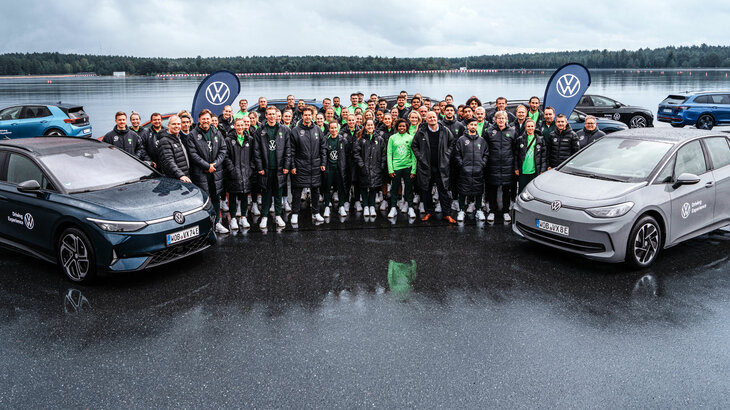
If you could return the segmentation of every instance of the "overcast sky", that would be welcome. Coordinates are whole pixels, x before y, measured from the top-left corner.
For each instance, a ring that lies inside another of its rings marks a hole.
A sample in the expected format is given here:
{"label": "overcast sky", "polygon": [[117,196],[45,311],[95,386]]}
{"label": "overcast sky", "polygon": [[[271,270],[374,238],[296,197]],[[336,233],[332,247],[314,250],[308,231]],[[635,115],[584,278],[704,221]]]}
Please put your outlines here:
{"label": "overcast sky", "polygon": [[726,45],[730,6],[728,1],[693,2],[668,0],[553,1],[491,1],[421,0],[417,1],[343,0],[336,1],[302,0],[177,1],[167,0],[140,1],[80,0],[67,1],[49,0],[3,1],[0,17],[0,53],[53,51],[70,53],[164,57],[280,55],[360,55],[412,57],[427,56],[451,57],[490,54],[593,49],[630,50],[677,45]]}

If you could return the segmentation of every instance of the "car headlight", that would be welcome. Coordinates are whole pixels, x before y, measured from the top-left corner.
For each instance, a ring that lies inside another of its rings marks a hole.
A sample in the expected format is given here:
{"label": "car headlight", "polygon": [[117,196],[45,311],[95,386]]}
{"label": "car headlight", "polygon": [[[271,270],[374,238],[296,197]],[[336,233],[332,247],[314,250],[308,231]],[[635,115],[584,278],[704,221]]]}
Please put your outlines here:
{"label": "car headlight", "polygon": [[123,221],[115,221],[103,220],[92,218],[87,218],[87,220],[94,223],[101,229],[108,232],[134,232],[139,230],[147,226],[147,222]]}
{"label": "car headlight", "polygon": [[536,198],[526,189],[524,189],[522,193],[520,195],[520,199],[525,202],[528,202],[533,200]]}
{"label": "car headlight", "polygon": [[590,208],[585,210],[585,212],[594,217],[599,218],[611,218],[620,217],[624,215],[630,211],[635,204],[632,202],[626,202],[620,204],[602,207]]}

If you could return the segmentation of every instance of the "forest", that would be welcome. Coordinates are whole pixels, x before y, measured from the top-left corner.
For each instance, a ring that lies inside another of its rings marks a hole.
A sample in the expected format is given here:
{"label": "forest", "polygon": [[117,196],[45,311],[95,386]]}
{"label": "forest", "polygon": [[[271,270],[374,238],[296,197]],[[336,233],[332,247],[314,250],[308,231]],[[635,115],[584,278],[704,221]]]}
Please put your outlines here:
{"label": "forest", "polygon": [[115,71],[125,71],[127,75],[142,75],[208,73],[218,70],[228,70],[238,73],[273,73],[296,72],[348,71],[433,70],[456,69],[463,67],[471,69],[553,69],[569,62],[579,62],[591,69],[610,68],[648,69],[661,68],[730,68],[730,46],[710,46],[703,44],[698,46],[668,47],[649,49],[611,51],[605,50],[596,50],[490,55],[451,58],[431,57],[409,58],[369,56],[276,56],[157,58],[128,56],[110,56],[83,54],[39,53],[12,53],[0,54],[0,75],[39,75],[93,73],[100,75],[110,75]]}

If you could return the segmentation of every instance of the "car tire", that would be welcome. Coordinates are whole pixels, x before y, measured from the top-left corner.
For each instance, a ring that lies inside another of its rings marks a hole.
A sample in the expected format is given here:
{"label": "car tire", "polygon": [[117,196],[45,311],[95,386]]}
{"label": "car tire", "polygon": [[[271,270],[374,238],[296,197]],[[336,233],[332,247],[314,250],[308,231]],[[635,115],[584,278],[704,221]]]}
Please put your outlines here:
{"label": "car tire", "polygon": [[675,128],[682,128],[686,125],[684,124],[679,124],[671,123],[671,126]]}
{"label": "car tire", "polygon": [[655,218],[649,215],[645,215],[637,221],[631,231],[628,239],[626,257],[625,261],[631,268],[638,269],[646,268],[653,264],[657,258],[662,247],[662,237],[661,228]]}
{"label": "car tire", "polygon": [[63,136],[67,135],[62,131],[57,129],[50,129],[52,130],[48,130],[44,135],[45,136]]}
{"label": "car tire", "polygon": [[647,127],[648,123],[647,118],[642,115],[638,114],[631,117],[628,124],[630,128],[643,128]]}
{"label": "car tire", "polygon": [[697,129],[710,130],[714,127],[715,123],[714,119],[711,115],[707,114],[704,114],[699,117],[697,121],[696,126]]}
{"label": "car tire", "polygon": [[58,238],[57,247],[58,262],[63,272],[67,278],[76,283],[88,283],[93,281],[96,277],[96,263],[94,250],[88,238],[84,232],[76,228],[66,228]]}

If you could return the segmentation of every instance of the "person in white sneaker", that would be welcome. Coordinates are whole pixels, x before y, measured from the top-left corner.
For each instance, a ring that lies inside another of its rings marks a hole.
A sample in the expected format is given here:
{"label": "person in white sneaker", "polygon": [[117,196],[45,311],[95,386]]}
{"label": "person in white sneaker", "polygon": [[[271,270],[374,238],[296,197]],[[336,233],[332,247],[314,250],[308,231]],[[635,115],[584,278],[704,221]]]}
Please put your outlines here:
{"label": "person in white sneaker", "polygon": [[339,134],[339,124],[334,121],[328,124],[328,129],[329,133],[326,142],[326,153],[325,186],[323,190],[324,196],[325,213],[324,217],[330,217],[330,206],[334,206],[333,197],[333,191],[339,199],[340,208],[339,213],[342,217],[347,215],[343,205],[346,196],[344,183],[347,174],[346,161],[346,153],[348,149],[348,143],[347,139]]}
{"label": "person in white sneaker", "polygon": [[375,197],[378,190],[382,187],[387,158],[385,145],[383,139],[379,135],[375,134],[375,125],[373,119],[367,119],[364,124],[364,128],[358,133],[358,139],[353,149],[353,155],[360,171],[359,175],[359,179],[364,206],[364,216],[376,216],[375,203]]}
{"label": "person in white sneaker", "polygon": [[413,199],[413,184],[416,173],[417,162],[411,147],[413,135],[408,132],[408,125],[406,119],[397,119],[394,126],[398,133],[392,135],[388,140],[387,149],[387,162],[388,172],[392,180],[390,203],[391,209],[388,215],[389,219],[397,216],[397,200],[402,180],[404,188],[404,201],[409,207],[409,217],[415,217],[415,212],[412,207]]}
{"label": "person in white sneaker", "polygon": [[310,192],[312,218],[319,222],[324,222],[319,212],[319,191],[322,181],[322,173],[326,170],[327,158],[327,137],[316,124],[312,122],[315,109],[310,106],[305,106],[301,111],[301,122],[292,129],[290,146],[293,165],[291,171],[292,193],[292,214],[291,221],[294,225],[301,208],[303,189],[308,188]]}
{"label": "person in white sneaker", "polygon": [[464,221],[467,208],[467,199],[473,200],[476,208],[481,208],[482,196],[484,189],[484,173],[488,158],[489,152],[486,140],[478,134],[478,123],[476,119],[472,118],[467,120],[467,132],[458,139],[455,145],[454,159],[458,165],[459,171],[458,173],[459,177],[458,185],[459,197],[458,199],[460,211],[457,217],[457,221]]}
{"label": "person in white sneaker", "polygon": [[226,172],[226,190],[229,194],[230,208],[232,211],[230,228],[237,231],[239,225],[236,219],[235,213],[239,203],[241,208],[241,218],[245,220],[248,208],[248,195],[251,191],[252,179],[254,174],[253,155],[253,145],[249,131],[250,125],[250,119],[247,117],[240,117],[234,121],[233,131],[230,136],[226,138],[227,150],[227,155],[224,161],[224,168]]}
{"label": "person in white sneaker", "polygon": [[344,183],[346,197],[343,199],[345,203],[345,210],[349,212],[351,203],[355,206],[355,211],[360,213],[363,209],[359,199],[360,197],[359,172],[353,154],[353,149],[357,140],[357,134],[361,128],[357,126],[357,120],[355,114],[343,111],[342,115],[345,122],[340,131],[340,136],[344,138],[347,142],[346,149],[346,165],[347,174]]}
{"label": "person in white sneaker", "polygon": [[497,202],[499,188],[502,193],[502,213],[508,215],[511,195],[510,191],[515,168],[514,151],[516,137],[514,128],[508,126],[507,122],[508,114],[504,111],[497,111],[494,115],[494,124],[485,130],[483,136],[489,147],[489,159],[486,168],[486,193],[489,203],[490,212],[488,221],[494,221],[494,214],[498,212],[500,208]]}
{"label": "person in white sneaker", "polygon": [[287,127],[276,122],[276,108],[272,106],[266,109],[266,123],[260,126],[253,135],[254,153],[253,157],[259,185],[263,192],[261,228],[266,228],[268,214],[273,199],[277,224],[281,226],[282,218],[282,189],[291,166],[290,131]]}

